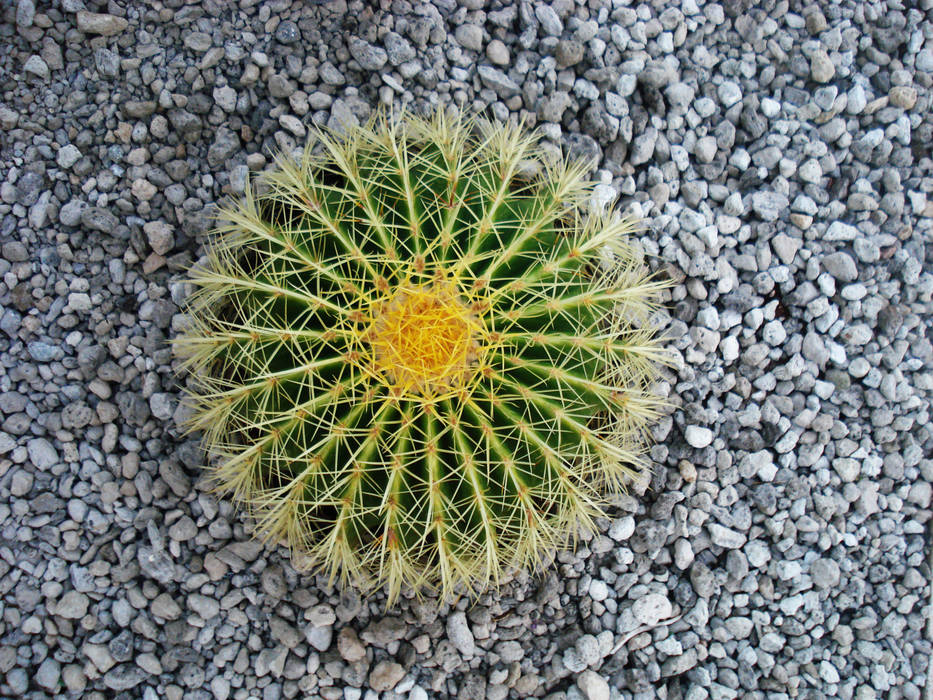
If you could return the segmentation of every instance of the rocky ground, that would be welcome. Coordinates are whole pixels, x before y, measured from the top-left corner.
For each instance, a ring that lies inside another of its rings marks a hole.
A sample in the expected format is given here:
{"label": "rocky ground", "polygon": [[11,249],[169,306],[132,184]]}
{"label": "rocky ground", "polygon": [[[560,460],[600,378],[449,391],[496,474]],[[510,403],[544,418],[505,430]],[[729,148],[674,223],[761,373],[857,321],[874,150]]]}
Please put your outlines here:
{"label": "rocky ground", "polygon": [[[10,0],[0,5],[0,305],[0,697],[236,698],[589,698],[921,698],[928,684],[930,567],[927,550],[933,468],[931,427],[933,251],[933,1],[820,3],[736,0],[639,3],[615,0],[377,2]],[[309,124],[339,125],[364,120],[379,103],[423,108],[448,104],[538,123],[548,143],[600,158],[598,199],[621,194],[623,206],[648,218],[643,244],[678,282],[669,303],[669,330],[682,360],[665,386],[674,410],[657,428],[651,489],[622,498],[600,534],[538,575],[524,575],[476,602],[406,599],[386,613],[381,594],[364,599],[294,571],[284,552],[260,548],[230,505],[204,491],[197,440],[181,437],[173,421],[180,389],[167,341],[180,324],[181,271],[198,257],[213,205],[266,165],[271,152],[304,143]]]}

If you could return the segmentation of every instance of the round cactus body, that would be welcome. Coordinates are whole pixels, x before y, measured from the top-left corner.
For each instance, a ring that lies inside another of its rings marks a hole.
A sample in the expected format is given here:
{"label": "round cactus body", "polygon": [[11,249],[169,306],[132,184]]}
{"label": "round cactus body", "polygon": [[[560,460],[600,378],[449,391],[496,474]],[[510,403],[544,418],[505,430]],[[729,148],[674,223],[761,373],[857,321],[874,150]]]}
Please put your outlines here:
{"label": "round cactus body", "polygon": [[635,223],[611,213],[587,213],[584,208],[593,186],[584,179],[590,164],[544,158],[535,138],[520,127],[480,123],[439,113],[431,118],[380,118],[340,136],[322,133],[299,160],[283,158],[242,199],[220,213],[227,223],[213,236],[206,260],[191,271],[190,326],[175,343],[191,375],[190,430],[203,430],[217,487],[245,505],[262,537],[287,542],[298,560],[359,586],[387,585],[391,601],[404,586],[480,590],[516,568],[533,567],[601,515],[609,497],[643,470],[645,430],[661,407],[650,389],[666,356],[648,319],[665,284],[651,276],[627,238]]}

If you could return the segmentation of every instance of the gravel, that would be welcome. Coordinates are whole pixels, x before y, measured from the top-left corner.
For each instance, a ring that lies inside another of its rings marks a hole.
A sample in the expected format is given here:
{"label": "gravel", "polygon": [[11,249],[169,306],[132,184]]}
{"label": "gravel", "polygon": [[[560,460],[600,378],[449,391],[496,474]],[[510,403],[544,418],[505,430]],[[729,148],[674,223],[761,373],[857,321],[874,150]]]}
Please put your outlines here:
{"label": "gravel", "polygon": [[[685,0],[679,3],[437,0],[433,3],[298,2],[140,3],[17,0],[3,6],[0,121],[0,422],[0,697],[293,698],[585,698],[931,697],[928,545],[933,473],[930,401],[933,384],[933,159],[933,2],[794,3]],[[652,432],[651,474],[614,501],[598,532],[535,573],[517,572],[496,592],[446,601],[406,594],[387,612],[383,591],[365,597],[293,568],[286,551],[250,540],[248,521],[201,479],[198,441],[179,430],[181,391],[168,341],[182,324],[183,270],[200,259],[214,205],[271,163],[273,154],[298,149],[313,127],[364,123],[380,105],[423,109],[440,104],[541,126],[544,148],[594,159],[597,205],[612,203],[647,220],[638,238],[657,271],[674,282],[657,317],[678,357],[657,390],[669,404]]]}

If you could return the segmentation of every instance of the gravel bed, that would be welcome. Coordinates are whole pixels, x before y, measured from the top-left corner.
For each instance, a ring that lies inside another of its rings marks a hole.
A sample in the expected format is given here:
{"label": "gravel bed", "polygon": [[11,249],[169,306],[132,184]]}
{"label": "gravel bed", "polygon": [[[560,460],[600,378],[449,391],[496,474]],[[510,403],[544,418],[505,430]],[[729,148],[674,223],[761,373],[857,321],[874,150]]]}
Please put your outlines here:
{"label": "gravel bed", "polygon": [[[320,697],[326,700],[543,697],[557,699],[929,698],[930,521],[933,466],[930,402],[933,385],[933,0],[821,3],[737,0],[639,3],[615,0],[238,1],[10,0],[0,4],[0,577],[0,697],[261,700]],[[425,109],[444,104],[539,125],[549,148],[598,158],[596,205],[621,195],[621,207],[648,218],[641,242],[676,284],[668,300],[666,326],[680,359],[661,388],[672,410],[655,428],[654,475],[618,501],[599,533],[537,574],[524,573],[476,601],[405,598],[394,608],[296,572],[282,549],[260,547],[229,503],[212,495],[201,480],[199,443],[177,431],[179,387],[167,341],[182,324],[183,269],[198,259],[214,205],[270,163],[270,154],[302,145],[312,123],[340,127],[366,119],[379,104]]]}

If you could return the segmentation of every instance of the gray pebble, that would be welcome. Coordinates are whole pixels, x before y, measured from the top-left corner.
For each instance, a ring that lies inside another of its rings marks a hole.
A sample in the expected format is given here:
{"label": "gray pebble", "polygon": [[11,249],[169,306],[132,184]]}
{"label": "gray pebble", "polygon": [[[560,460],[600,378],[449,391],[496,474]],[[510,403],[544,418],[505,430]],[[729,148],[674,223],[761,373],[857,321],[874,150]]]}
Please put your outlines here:
{"label": "gray pebble", "polygon": [[27,448],[30,462],[41,471],[46,471],[60,462],[58,453],[48,440],[41,438],[34,438],[27,443]]}
{"label": "gray pebble", "polygon": [[785,195],[772,191],[760,191],[752,194],[751,199],[751,205],[754,212],[764,221],[777,221],[789,205],[789,201]]}
{"label": "gray pebble", "polygon": [[60,664],[54,658],[47,658],[40,664],[35,676],[35,680],[38,685],[43,688],[50,691],[57,691],[59,687],[59,683],[61,672]]}
{"label": "gray pebble", "polygon": [[57,162],[62,168],[69,169],[83,156],[76,146],[71,144],[67,144],[59,150],[57,157]]}
{"label": "gray pebble", "polygon": [[563,24],[558,15],[550,5],[545,4],[535,5],[535,15],[541,24],[541,27],[545,34],[552,36],[560,36],[563,31]]}
{"label": "gray pebble", "polygon": [[370,71],[375,71],[381,69],[387,62],[388,56],[385,50],[380,47],[375,46],[361,39],[353,37],[349,42],[349,47],[351,54],[357,61],[363,70]]}
{"label": "gray pebble", "polygon": [[858,270],[854,261],[851,256],[841,251],[822,257],[821,264],[823,268],[836,279],[845,282],[850,282],[855,281],[858,277]]}
{"label": "gray pebble", "polygon": [[48,66],[44,60],[38,55],[33,55],[28,58],[23,67],[23,70],[41,80],[48,80],[50,77],[50,71]]}
{"label": "gray pebble", "polygon": [[56,614],[67,619],[80,619],[87,613],[90,601],[86,595],[78,591],[68,591],[59,601],[55,610]]}
{"label": "gray pebble", "polygon": [[822,589],[833,588],[840,582],[840,569],[838,565],[833,559],[821,558],[813,562],[810,567],[810,574],[815,586]]}
{"label": "gray pebble", "polygon": [[298,42],[301,38],[301,34],[297,25],[288,19],[279,23],[275,31],[275,39],[280,43],[286,45],[290,45]]}
{"label": "gray pebble", "polygon": [[666,619],[672,616],[673,610],[671,602],[664,596],[657,594],[648,594],[636,600],[632,608],[632,612],[636,620],[641,624],[653,627],[661,621]]}

